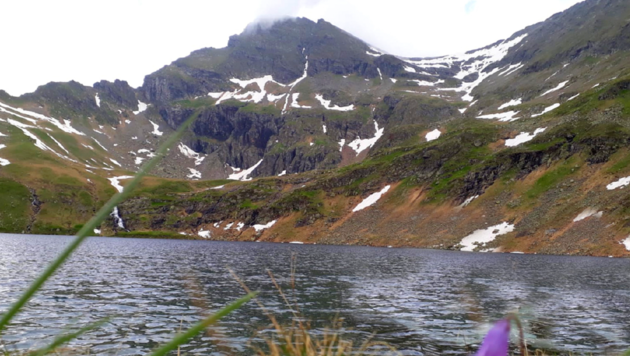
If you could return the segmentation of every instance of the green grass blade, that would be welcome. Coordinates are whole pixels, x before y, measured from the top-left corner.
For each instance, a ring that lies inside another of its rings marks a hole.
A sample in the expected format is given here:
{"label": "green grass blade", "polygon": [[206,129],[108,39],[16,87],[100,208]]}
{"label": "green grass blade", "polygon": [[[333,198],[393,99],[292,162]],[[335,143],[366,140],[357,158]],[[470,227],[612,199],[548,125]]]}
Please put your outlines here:
{"label": "green grass blade", "polygon": [[251,293],[229,305],[212,315],[196,324],[182,334],[179,334],[168,343],[153,352],[150,356],[163,356],[176,349],[181,345],[185,343],[201,332],[209,326],[239,308],[253,298],[258,293]]}
{"label": "green grass blade", "polygon": [[132,180],[124,187],[123,191],[113,196],[96,214],[93,218],[89,220],[77,234],[76,237],[66,248],[46,269],[30,286],[24,293],[0,319],[0,334],[21,309],[82,243],[86,238],[92,234],[94,229],[102,223],[118,204],[122,202],[139,183],[142,177],[152,170],[163,157],[169,148],[177,141],[196,118],[196,114],[186,120],[158,149],[154,158],[150,160],[140,169]]}
{"label": "green grass blade", "polygon": [[109,320],[108,318],[97,322],[84,327],[73,333],[68,334],[57,337],[51,344],[46,347],[36,351],[29,353],[29,356],[42,356],[51,353],[63,345],[77,338],[83,334],[87,332],[98,328]]}

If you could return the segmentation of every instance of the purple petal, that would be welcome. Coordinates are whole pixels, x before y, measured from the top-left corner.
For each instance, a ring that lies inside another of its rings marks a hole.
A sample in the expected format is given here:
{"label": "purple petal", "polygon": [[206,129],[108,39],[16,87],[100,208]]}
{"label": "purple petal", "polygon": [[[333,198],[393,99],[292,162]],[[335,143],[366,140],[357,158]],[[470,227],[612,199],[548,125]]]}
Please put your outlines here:
{"label": "purple petal", "polygon": [[508,353],[510,326],[510,321],[504,319],[497,322],[489,332],[487,333],[481,346],[475,356],[506,356]]}

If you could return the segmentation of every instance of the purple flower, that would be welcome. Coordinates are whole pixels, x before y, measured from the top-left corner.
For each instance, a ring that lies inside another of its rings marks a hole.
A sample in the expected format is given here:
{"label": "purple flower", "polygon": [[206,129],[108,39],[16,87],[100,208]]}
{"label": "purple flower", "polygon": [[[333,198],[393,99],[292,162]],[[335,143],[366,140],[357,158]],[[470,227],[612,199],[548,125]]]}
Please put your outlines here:
{"label": "purple flower", "polygon": [[485,337],[481,346],[475,356],[506,356],[508,353],[509,338],[510,330],[510,321],[505,319],[504,319],[497,322]]}

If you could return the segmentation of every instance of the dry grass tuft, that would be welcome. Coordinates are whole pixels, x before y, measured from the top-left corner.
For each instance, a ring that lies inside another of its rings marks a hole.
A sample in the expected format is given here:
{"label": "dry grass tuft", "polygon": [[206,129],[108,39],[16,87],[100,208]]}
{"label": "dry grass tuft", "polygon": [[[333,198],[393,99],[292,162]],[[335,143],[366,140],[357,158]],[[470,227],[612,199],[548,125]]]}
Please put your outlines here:
{"label": "dry grass tuft", "polygon": [[311,332],[308,324],[297,321],[289,328],[280,327],[275,329],[276,333],[276,337],[263,337],[266,344],[266,351],[261,348],[252,347],[253,351],[259,356],[331,356],[354,355],[360,356],[367,355],[402,355],[396,349],[386,343],[367,340],[357,347],[352,341],[344,339],[338,331],[342,329],[342,322],[338,321],[334,322],[331,330],[324,331],[321,335],[317,335]]}
{"label": "dry grass tuft", "polygon": [[[327,329],[322,332],[314,332],[305,318],[300,312],[297,303],[291,303],[271,271],[267,270],[272,283],[293,315],[293,320],[291,326],[287,327],[281,325],[277,320],[260,301],[258,298],[253,298],[270,321],[274,332],[271,337],[259,332],[257,336],[264,340],[266,349],[249,344],[257,356],[332,356],[353,355],[357,356],[370,355],[403,355],[393,347],[383,342],[373,341],[369,338],[358,346],[353,341],[344,339],[341,333],[342,327],[342,320],[338,319],[334,320],[331,329]],[[296,256],[293,255],[291,261],[291,289],[295,291]],[[246,291],[251,291],[245,284],[231,269],[231,274]]]}

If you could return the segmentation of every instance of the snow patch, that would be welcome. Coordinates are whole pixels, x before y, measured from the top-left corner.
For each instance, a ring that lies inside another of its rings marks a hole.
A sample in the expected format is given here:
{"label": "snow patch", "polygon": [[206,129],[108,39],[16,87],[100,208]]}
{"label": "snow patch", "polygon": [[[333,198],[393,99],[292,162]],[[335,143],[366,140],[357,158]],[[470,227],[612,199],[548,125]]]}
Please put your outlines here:
{"label": "snow patch", "polygon": [[383,55],[386,53],[372,46],[369,46],[370,50],[373,52],[377,53],[381,55]]}
{"label": "snow patch", "polygon": [[291,107],[295,108],[308,109],[313,108],[310,106],[305,106],[299,105],[298,100],[300,93],[295,93],[291,95],[292,98]]}
{"label": "snow patch", "polygon": [[120,176],[118,177],[107,178],[110,182],[111,185],[115,187],[118,191],[120,193],[122,193],[123,189],[123,186],[120,185],[120,180],[123,180],[135,178],[132,176]]}
{"label": "snow patch", "polygon": [[514,106],[516,106],[522,104],[522,99],[521,98],[514,100],[515,99],[508,101],[510,102],[505,103],[500,106],[499,106],[498,110],[502,110],[509,107]]}
{"label": "snow patch", "polygon": [[475,195],[468,198],[459,206],[459,208],[463,208],[467,206],[474,200],[479,197],[479,195]]}
{"label": "snow patch", "polygon": [[342,151],[344,146],[345,146],[345,141],[346,141],[345,139],[341,139],[338,144],[339,144],[340,148],[340,152]]}
{"label": "snow patch", "polygon": [[547,129],[545,128],[538,128],[531,134],[526,132],[522,132],[513,139],[507,139],[504,146],[513,147],[529,141],[531,140],[537,135],[545,131]]}
{"label": "snow patch", "polygon": [[[384,128],[379,128],[378,124],[375,119],[374,122],[376,132],[374,137],[369,139],[361,139],[358,137],[347,145],[352,148],[356,153],[357,155],[368,148],[372,148],[378,140],[382,137],[384,132]],[[341,146],[341,141],[340,144]]]}
{"label": "snow patch", "polygon": [[614,182],[607,185],[607,190],[613,190],[626,187],[627,186],[630,184],[630,175],[629,177],[625,177],[618,180]]}
{"label": "snow patch", "polygon": [[101,102],[99,97],[98,92],[95,96],[95,101],[97,106],[99,107],[101,106],[100,103]]}
{"label": "snow patch", "polygon": [[287,172],[288,171],[284,170],[279,174],[277,175],[278,177],[285,176]]}
{"label": "snow patch", "polygon": [[[0,166],[5,166],[10,164],[10,161],[6,160],[7,159],[0,158]],[[2,144],[0,144],[0,149],[2,149],[6,147],[6,145]]]}
{"label": "snow patch", "polygon": [[587,208],[576,217],[573,221],[573,222],[577,222],[585,219],[592,216],[597,218],[601,218],[603,215],[603,211],[599,211],[599,212],[595,209],[591,208]]}
{"label": "snow patch", "polygon": [[621,241],[621,244],[623,244],[628,252],[629,250],[630,252],[630,237],[626,238],[626,239]]}
{"label": "snow patch", "polygon": [[200,229],[198,233],[198,237],[199,236],[203,238],[207,239],[211,237],[211,232],[208,230],[206,230]]}
{"label": "snow patch", "polygon": [[140,154],[144,153],[145,154],[149,157],[153,157],[155,156],[154,153],[153,153],[148,149],[139,149],[137,152]]}
{"label": "snow patch", "polygon": [[150,120],[147,120],[152,124],[153,128],[153,131],[151,133],[154,135],[158,136],[162,136],[163,134],[163,132],[159,131],[159,125]]}
{"label": "snow patch", "polygon": [[195,160],[195,166],[199,166],[205,158],[205,156],[202,156],[198,153],[192,150],[191,148],[184,144],[180,142],[178,146],[178,148],[183,155],[187,157]]}
{"label": "snow patch", "polygon": [[258,232],[267,229],[271,228],[277,221],[278,220],[274,220],[264,225],[259,224],[253,225],[253,228]]}
{"label": "snow patch", "polygon": [[566,100],[569,101],[573,100],[579,96],[581,95],[579,93],[573,96]]}
{"label": "snow patch", "polygon": [[287,95],[285,94],[277,95],[271,94],[267,94],[267,100],[274,103],[278,101]]}
{"label": "snow patch", "polygon": [[566,81],[559,83],[557,86],[547,91],[540,95],[543,96],[544,96],[548,94],[559,90],[565,87],[566,85],[569,81]]}
{"label": "snow patch", "polygon": [[49,133],[46,133],[63,151],[67,153],[66,154],[70,155],[70,152],[58,141],[51,135]]}
{"label": "snow patch", "polygon": [[389,190],[391,186],[387,185],[380,191],[372,194],[366,198],[352,210],[352,212],[356,212],[364,209],[375,204],[382,196],[384,194]]}
{"label": "snow patch", "polygon": [[138,109],[137,111],[133,111],[134,115],[137,115],[142,112],[146,111],[147,107],[148,109],[148,104],[144,103],[140,101],[138,101]]}
{"label": "snow patch", "polygon": [[508,111],[508,112],[478,116],[476,117],[479,119],[499,119],[499,121],[508,121],[508,122],[517,120],[518,118],[514,117],[520,112],[516,111]]}
{"label": "snow patch", "polygon": [[414,82],[418,84],[418,86],[434,86],[438,84],[444,83],[444,80],[439,80],[435,82],[432,82],[420,80],[410,80],[410,82]]}
{"label": "snow patch", "polygon": [[547,81],[559,73],[559,71],[557,71],[555,72],[544,81]]}
{"label": "snow patch", "polygon": [[192,168],[188,168],[188,169],[190,172],[191,173],[187,175],[187,178],[192,179],[201,179],[202,177],[201,172],[198,171]]}
{"label": "snow patch", "polygon": [[249,177],[252,172],[262,163],[263,159],[261,159],[261,160],[251,167],[245,170],[241,170],[240,168],[229,167],[231,168],[238,173],[234,173],[228,176],[228,179],[234,180],[245,181],[249,181],[253,178]]}
{"label": "snow patch", "polygon": [[[76,134],[82,136],[86,135],[85,134],[73,128],[70,124],[71,122],[68,120],[64,120],[64,123],[54,118],[19,108],[14,108],[5,104],[0,103],[0,110],[9,114],[14,115],[21,118],[26,120],[34,124],[37,124],[37,121],[22,115],[16,114],[16,112],[33,117],[39,120],[43,120],[52,124],[63,131],[67,133]],[[6,110],[7,108],[15,112],[13,112]]]}
{"label": "snow patch", "polygon": [[96,235],[100,235],[101,234],[101,230],[99,229],[95,229],[93,230]]}
{"label": "snow patch", "polygon": [[292,89],[303,80],[307,78],[308,74],[308,68],[309,64],[308,60],[308,56],[305,56],[305,61],[306,59],[304,71],[302,76],[293,82],[287,85],[291,88]]}
{"label": "snow patch", "polygon": [[540,116],[546,114],[546,113],[554,110],[560,106],[559,102],[544,109],[541,113],[537,114],[534,114],[531,116],[532,118]]}
{"label": "snow patch", "polygon": [[440,137],[441,133],[438,129],[436,129],[432,131],[428,133],[427,133],[425,137],[428,143],[429,142],[437,139]]}
{"label": "snow patch", "polygon": [[412,67],[408,66],[406,66],[405,65],[404,70],[411,73],[416,73],[416,69]]}
{"label": "snow patch", "polygon": [[[277,82],[273,79],[272,75],[265,75],[265,76],[248,80],[242,80],[235,78],[230,79],[230,81],[239,85],[243,89],[250,85],[255,83],[259,88],[259,92],[249,92],[238,95],[235,95],[235,99],[238,96],[241,100],[246,102],[251,101],[257,103],[261,102],[267,94],[265,87],[268,82],[276,83],[281,86],[285,86],[286,85]],[[251,97],[247,99],[242,98],[243,95]]]}
{"label": "snow patch", "polygon": [[[7,110],[0,106],[0,111],[18,117],[27,121],[35,125],[37,124],[37,120],[21,115]],[[2,105],[1,102],[0,105]]]}
{"label": "snow patch", "polygon": [[508,76],[512,74],[520,69],[525,66],[521,63],[516,63],[518,64],[511,65],[504,71],[499,73],[498,75],[501,76]]}
{"label": "snow patch", "polygon": [[[335,105],[331,107],[331,100],[325,100],[321,94],[317,94],[315,97],[321,104],[322,106],[328,110],[343,111],[350,111],[354,110],[354,105],[352,104],[348,106],[342,107]],[[295,98],[294,101],[295,103]],[[324,131],[325,133],[325,128]]]}
{"label": "snow patch", "polygon": [[[478,79],[473,82],[466,83],[462,83],[459,88],[442,88],[439,90],[452,90],[464,93],[462,100],[469,101],[473,101],[472,92],[480,83],[490,76],[500,71],[500,68],[495,68],[491,71],[485,71],[485,69],[504,58],[507,54],[510,48],[521,42],[528,34],[524,34],[510,41],[505,40],[498,44],[489,48],[481,49],[458,55],[454,55],[420,60],[405,60],[406,62],[422,68],[451,68],[458,65],[460,70],[454,77],[458,79],[462,79],[474,73],[478,74]],[[501,72],[503,75],[510,74],[519,69],[520,63]]]}
{"label": "snow patch", "polygon": [[92,136],[92,140],[98,144],[103,150],[108,151],[107,148],[106,148],[98,141],[94,138]]}
{"label": "snow patch", "polygon": [[396,81],[398,80],[394,78],[390,78],[390,80],[394,83],[398,82]]}
{"label": "snow patch", "polygon": [[467,251],[471,252],[479,245],[484,245],[495,240],[496,237],[514,231],[515,226],[504,221],[503,223],[483,229],[476,230],[471,234],[465,237],[460,243],[463,246],[460,251]]}
{"label": "snow patch", "polygon": [[48,146],[35,135],[26,129],[29,128],[35,128],[35,127],[28,125],[22,123],[11,119],[7,119],[8,123],[18,128],[28,137],[35,141],[34,145],[40,149],[44,151],[49,151],[53,153],[59,157],[76,163],[77,161],[72,159],[57,152]]}

